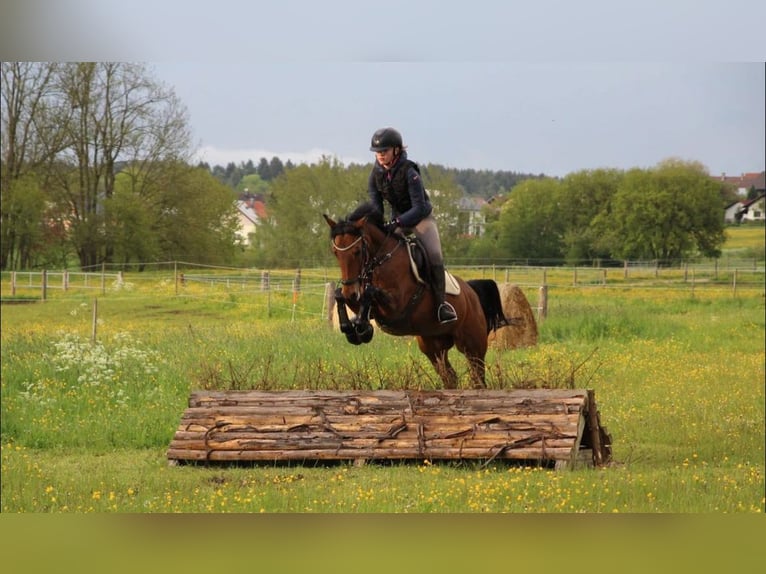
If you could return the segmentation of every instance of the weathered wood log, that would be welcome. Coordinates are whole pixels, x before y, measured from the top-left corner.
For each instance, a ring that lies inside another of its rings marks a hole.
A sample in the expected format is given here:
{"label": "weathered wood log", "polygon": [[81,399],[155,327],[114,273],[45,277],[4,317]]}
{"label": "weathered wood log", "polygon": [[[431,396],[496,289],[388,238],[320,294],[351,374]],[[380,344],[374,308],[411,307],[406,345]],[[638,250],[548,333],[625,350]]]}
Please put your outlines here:
{"label": "weathered wood log", "polygon": [[593,412],[595,401],[592,391],[563,389],[521,389],[517,390],[369,391],[201,391],[193,392],[166,454],[171,461],[275,461],[402,459],[509,459],[556,463],[557,469],[581,463],[583,456],[579,451],[590,451],[595,465],[606,463],[611,455],[611,438],[606,451],[600,437],[608,437]]}

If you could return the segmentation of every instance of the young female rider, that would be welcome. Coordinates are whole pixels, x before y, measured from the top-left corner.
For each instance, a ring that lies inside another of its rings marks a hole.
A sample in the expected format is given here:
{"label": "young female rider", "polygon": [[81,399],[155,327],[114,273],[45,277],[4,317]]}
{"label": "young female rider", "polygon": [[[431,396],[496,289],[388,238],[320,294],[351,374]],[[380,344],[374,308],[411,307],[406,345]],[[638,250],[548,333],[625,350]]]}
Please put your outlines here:
{"label": "young female rider", "polygon": [[371,200],[381,213],[384,213],[384,200],[391,206],[392,218],[385,226],[389,232],[399,228],[405,233],[413,233],[422,243],[428,255],[432,274],[431,281],[437,305],[437,318],[442,324],[457,320],[456,312],[452,305],[445,300],[445,285],[444,264],[439,234],[435,220],[432,214],[432,205],[426,192],[416,163],[408,159],[401,135],[397,130],[389,127],[377,130],[372,136],[370,150],[374,152],[376,160],[368,180],[368,192]]}

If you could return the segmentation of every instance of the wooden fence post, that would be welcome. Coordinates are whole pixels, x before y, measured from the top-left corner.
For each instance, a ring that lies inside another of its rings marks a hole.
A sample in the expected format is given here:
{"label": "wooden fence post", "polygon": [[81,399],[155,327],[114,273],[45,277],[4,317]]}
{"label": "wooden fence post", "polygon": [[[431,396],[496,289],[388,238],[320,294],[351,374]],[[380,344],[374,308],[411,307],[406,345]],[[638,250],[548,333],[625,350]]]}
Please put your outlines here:
{"label": "wooden fence post", "polygon": [[46,301],[47,297],[47,270],[43,270],[41,274],[41,288],[42,292],[41,293],[42,301]]}
{"label": "wooden fence post", "polygon": [[628,280],[628,262],[626,259],[624,262],[624,279]]}
{"label": "wooden fence post", "polygon": [[733,272],[733,295],[736,296],[737,292],[737,274],[738,276],[737,268],[735,268]]}
{"label": "wooden fence post", "polygon": [[295,278],[294,277],[293,287],[294,291],[299,292],[301,289],[301,270],[299,267],[296,271]]}
{"label": "wooden fence post", "polygon": [[539,288],[538,316],[538,322],[542,322],[547,316],[548,296],[548,287],[546,283]]}
{"label": "wooden fence post", "polygon": [[695,295],[695,272],[693,268],[692,269],[691,288],[691,295],[693,299]]}
{"label": "wooden fence post", "polygon": [[92,321],[91,342],[94,346],[96,342],[97,331],[98,309],[98,299],[94,297],[93,308]]}
{"label": "wooden fence post", "polygon": [[11,295],[14,296],[16,295],[16,271],[12,271],[11,274]]}
{"label": "wooden fence post", "polygon": [[326,317],[331,327],[333,323],[333,316],[335,303],[333,283],[329,282],[325,286],[325,291],[324,306],[327,312]]}

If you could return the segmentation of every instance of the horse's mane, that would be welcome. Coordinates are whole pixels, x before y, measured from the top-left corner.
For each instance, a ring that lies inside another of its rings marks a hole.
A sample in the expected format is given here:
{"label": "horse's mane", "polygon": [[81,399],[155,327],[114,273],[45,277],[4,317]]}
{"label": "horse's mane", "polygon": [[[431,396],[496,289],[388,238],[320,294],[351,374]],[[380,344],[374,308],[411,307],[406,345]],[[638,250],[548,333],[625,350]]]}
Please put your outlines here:
{"label": "horse's mane", "polygon": [[376,226],[381,229],[383,228],[383,215],[372,202],[366,202],[361,204],[355,209],[345,218],[337,222],[331,233],[331,237],[348,233],[356,233],[354,224],[360,220],[366,218],[368,222]]}
{"label": "horse's mane", "polygon": [[366,217],[369,222],[374,224],[379,227],[382,227],[383,223],[383,215],[375,205],[371,202],[366,202],[359,205],[347,218],[348,221],[357,221]]}

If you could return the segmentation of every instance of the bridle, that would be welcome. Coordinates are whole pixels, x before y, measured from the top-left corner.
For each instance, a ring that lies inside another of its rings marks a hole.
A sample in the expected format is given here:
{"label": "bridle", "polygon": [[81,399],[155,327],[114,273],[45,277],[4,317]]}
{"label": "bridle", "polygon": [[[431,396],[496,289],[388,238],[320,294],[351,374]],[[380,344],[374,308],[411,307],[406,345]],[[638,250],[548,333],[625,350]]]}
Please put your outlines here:
{"label": "bridle", "polygon": [[[370,249],[363,233],[360,233],[359,237],[347,246],[343,247],[338,246],[333,239],[331,242],[334,250],[340,252],[346,252],[361,242],[361,256],[362,260],[361,271],[357,277],[350,279],[341,279],[340,284],[347,286],[359,283],[362,288],[367,284],[374,270],[390,260],[394,253],[402,244],[402,240],[397,240],[396,245],[392,250],[380,256],[376,255],[370,257]],[[382,244],[379,251],[383,246]]]}
{"label": "bridle", "polygon": [[[371,340],[373,330],[369,323],[372,307],[380,304],[380,302],[388,300],[390,296],[388,292],[373,285],[372,277],[375,270],[391,260],[395,253],[407,240],[403,237],[395,237],[397,243],[391,250],[381,254],[385,246],[385,240],[379,247],[376,253],[371,256],[367,237],[361,229],[352,230],[346,229],[344,233],[334,233],[331,241],[334,252],[346,252],[361,242],[361,271],[356,278],[342,279],[338,282],[344,286],[359,285],[355,303],[359,309],[355,319],[349,320],[345,307],[350,302],[342,295],[342,287],[337,286],[335,296],[341,328],[351,343],[358,344]],[[379,323],[390,328],[406,328],[409,323],[411,313],[421,300],[425,289],[424,282],[418,282],[417,287],[404,308],[393,317],[376,317]],[[358,237],[347,246],[341,247],[335,243],[335,236],[359,233]]]}

